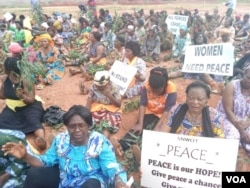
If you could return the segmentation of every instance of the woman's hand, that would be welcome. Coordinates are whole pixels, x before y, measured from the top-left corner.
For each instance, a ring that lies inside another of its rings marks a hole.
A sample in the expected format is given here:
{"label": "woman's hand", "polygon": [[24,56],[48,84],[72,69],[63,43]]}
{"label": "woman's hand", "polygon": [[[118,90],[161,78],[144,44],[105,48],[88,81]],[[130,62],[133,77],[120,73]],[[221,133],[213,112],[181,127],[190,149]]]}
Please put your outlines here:
{"label": "woman's hand", "polygon": [[141,76],[138,70],[136,74],[135,73],[135,78],[138,80],[140,80],[140,76]]}
{"label": "woman's hand", "polygon": [[139,132],[137,133],[141,134],[143,127],[143,125],[139,123],[138,123],[131,128],[133,131],[134,132]]}
{"label": "woman's hand", "polygon": [[248,121],[238,120],[234,122],[235,127],[239,130],[242,129],[244,130],[245,129],[249,127],[250,126],[250,122]]}
{"label": "woman's hand", "polygon": [[242,139],[244,143],[249,144],[250,142],[250,134],[244,130],[240,130],[239,133],[240,133],[241,141]]}
{"label": "woman's hand", "polygon": [[16,94],[18,98],[22,99],[23,98],[24,90],[23,88],[17,87],[16,90]]}
{"label": "woman's hand", "polygon": [[104,95],[107,97],[108,97],[112,96],[111,89],[108,87],[106,87],[101,91],[103,94]]}
{"label": "woman's hand", "polygon": [[115,188],[129,188],[131,187],[122,182],[118,182],[117,184],[116,182]]}
{"label": "woman's hand", "polygon": [[11,155],[19,159],[23,159],[24,157],[27,153],[26,148],[22,143],[20,140],[19,143],[9,142],[3,145],[2,147],[2,151],[3,151],[5,156],[7,155]]}
{"label": "woman's hand", "polygon": [[130,186],[129,186],[125,183],[123,182],[119,176],[116,176],[115,181],[115,188],[130,188]]}

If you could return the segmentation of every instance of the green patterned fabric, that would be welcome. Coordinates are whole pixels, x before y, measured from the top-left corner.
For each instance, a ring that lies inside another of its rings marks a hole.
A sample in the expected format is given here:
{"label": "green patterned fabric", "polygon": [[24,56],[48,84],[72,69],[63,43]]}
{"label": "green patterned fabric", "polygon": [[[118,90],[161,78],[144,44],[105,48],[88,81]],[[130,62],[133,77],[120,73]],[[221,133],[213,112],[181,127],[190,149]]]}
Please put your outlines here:
{"label": "green patterned fabric", "polygon": [[22,188],[26,175],[27,172],[30,167],[28,164],[21,160],[15,158],[9,155],[5,156],[1,149],[2,145],[6,144],[8,142],[13,142],[17,143],[20,141],[28,147],[25,137],[25,136],[22,132],[18,131],[8,130],[4,129],[0,129],[0,175],[6,173],[10,175],[10,177],[5,183],[2,187],[3,188],[14,188],[12,187],[18,188]]}

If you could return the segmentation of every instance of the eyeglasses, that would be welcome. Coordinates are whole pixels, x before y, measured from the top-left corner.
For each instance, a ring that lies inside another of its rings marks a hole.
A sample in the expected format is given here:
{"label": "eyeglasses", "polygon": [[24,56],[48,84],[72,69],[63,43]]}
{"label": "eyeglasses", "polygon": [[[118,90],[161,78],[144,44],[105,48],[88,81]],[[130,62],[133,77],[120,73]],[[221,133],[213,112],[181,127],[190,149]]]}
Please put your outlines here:
{"label": "eyeglasses", "polygon": [[75,124],[69,124],[66,126],[70,129],[77,129],[77,127],[80,129],[82,129],[86,127],[87,125],[87,127],[89,126],[85,123],[77,123]]}

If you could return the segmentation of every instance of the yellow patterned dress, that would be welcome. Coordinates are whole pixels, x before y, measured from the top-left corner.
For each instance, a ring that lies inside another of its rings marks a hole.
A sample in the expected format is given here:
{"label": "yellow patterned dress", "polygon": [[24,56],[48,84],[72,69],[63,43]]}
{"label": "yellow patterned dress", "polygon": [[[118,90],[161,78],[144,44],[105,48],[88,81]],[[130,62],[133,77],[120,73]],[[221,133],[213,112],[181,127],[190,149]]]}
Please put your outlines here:
{"label": "yellow patterned dress", "polygon": [[[185,116],[181,124],[178,129],[177,128],[176,134],[186,135],[195,136],[199,136],[203,137],[204,136],[203,133],[202,124],[199,124],[193,125],[187,117]],[[209,107],[209,112],[210,118],[212,125],[212,129],[215,137],[219,137],[224,138],[223,125],[223,118],[221,114],[217,112],[217,110],[211,107]],[[183,104],[179,104],[174,107],[173,107],[171,111],[171,115],[168,124],[169,127],[172,123],[173,118],[177,113],[180,109]]]}

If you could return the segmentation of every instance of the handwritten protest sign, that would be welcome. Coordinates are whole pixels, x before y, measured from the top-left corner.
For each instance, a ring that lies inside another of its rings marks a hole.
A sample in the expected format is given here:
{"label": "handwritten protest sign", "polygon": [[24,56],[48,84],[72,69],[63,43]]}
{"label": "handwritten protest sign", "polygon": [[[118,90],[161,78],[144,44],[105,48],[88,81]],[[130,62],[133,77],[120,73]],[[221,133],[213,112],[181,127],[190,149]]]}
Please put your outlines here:
{"label": "handwritten protest sign", "polygon": [[173,34],[178,35],[179,33],[179,29],[180,25],[185,25],[185,26],[187,25],[188,17],[189,16],[185,16],[179,15],[169,14],[168,17],[167,17],[165,22],[167,23],[168,27],[168,28]]}
{"label": "handwritten protest sign", "polygon": [[134,67],[126,64],[116,60],[112,66],[110,70],[110,80],[118,86],[120,90],[120,94],[123,95],[126,91],[130,83],[134,77],[137,71],[138,70]]}
{"label": "handwritten protest sign", "polygon": [[161,188],[165,187],[170,188],[189,188],[212,187],[221,188],[221,179],[222,171],[235,171],[238,151],[239,141],[234,139],[209,138],[205,137],[197,137],[166,133],[145,130],[143,131],[142,150],[142,156],[141,165],[142,175],[141,184],[143,187],[154,188]]}
{"label": "handwritten protest sign", "polygon": [[233,75],[234,57],[234,48],[232,44],[228,43],[218,43],[218,44],[196,45],[191,46],[187,46],[185,54],[185,59],[184,64],[182,68],[182,72],[195,73],[205,73],[218,75],[231,76]]}

